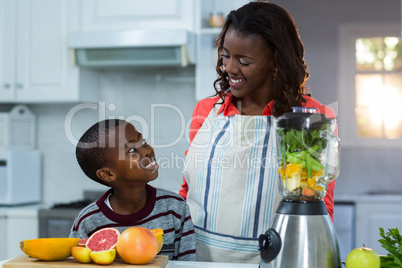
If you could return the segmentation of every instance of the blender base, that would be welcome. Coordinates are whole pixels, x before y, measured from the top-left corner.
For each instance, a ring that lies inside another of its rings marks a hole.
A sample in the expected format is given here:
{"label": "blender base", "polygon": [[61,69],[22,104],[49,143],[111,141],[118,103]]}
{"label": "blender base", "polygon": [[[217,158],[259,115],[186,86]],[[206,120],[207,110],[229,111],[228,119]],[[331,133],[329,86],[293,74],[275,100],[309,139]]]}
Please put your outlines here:
{"label": "blender base", "polygon": [[[342,267],[337,236],[331,220],[328,214],[323,201],[318,201],[310,202],[302,201],[282,200],[278,208],[271,227],[265,234],[260,236],[260,248],[262,260],[260,266],[262,268],[266,267],[275,268],[340,268]],[[271,252],[278,249],[278,255],[272,259],[265,257]],[[279,249],[275,238],[276,234],[280,237]],[[266,263],[271,262],[269,267]],[[305,208],[311,206],[309,210]]]}

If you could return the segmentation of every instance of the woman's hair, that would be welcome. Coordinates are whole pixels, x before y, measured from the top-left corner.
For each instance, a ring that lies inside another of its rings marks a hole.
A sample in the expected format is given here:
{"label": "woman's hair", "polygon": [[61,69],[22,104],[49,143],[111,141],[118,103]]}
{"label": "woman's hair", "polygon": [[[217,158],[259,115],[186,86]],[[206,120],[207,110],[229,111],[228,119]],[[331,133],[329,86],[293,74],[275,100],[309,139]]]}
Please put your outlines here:
{"label": "woman's hair", "polygon": [[303,96],[305,89],[305,82],[309,76],[304,58],[304,47],[298,33],[298,30],[290,14],[284,9],[274,4],[266,2],[251,2],[238,9],[230,12],[227,17],[221,32],[216,41],[218,49],[218,59],[216,70],[219,76],[214,83],[216,94],[220,96],[223,102],[224,94],[229,88],[228,75],[224,69],[221,55],[226,33],[230,27],[238,33],[244,36],[259,36],[263,41],[273,52],[274,65],[278,70],[276,79],[274,82],[274,94],[273,115],[278,116],[286,112],[291,111],[291,107],[296,106],[301,106],[301,101],[306,101]]}
{"label": "woman's hair", "polygon": [[104,181],[98,178],[96,174],[97,170],[106,166],[106,164],[112,159],[108,159],[108,155],[107,151],[109,147],[109,137],[110,131],[121,124],[127,123],[126,121],[117,119],[110,119],[108,120],[104,120],[97,123],[90,127],[82,136],[78,142],[76,148],[76,158],[79,165],[84,173],[91,179],[95,181],[104,185],[108,185]]}

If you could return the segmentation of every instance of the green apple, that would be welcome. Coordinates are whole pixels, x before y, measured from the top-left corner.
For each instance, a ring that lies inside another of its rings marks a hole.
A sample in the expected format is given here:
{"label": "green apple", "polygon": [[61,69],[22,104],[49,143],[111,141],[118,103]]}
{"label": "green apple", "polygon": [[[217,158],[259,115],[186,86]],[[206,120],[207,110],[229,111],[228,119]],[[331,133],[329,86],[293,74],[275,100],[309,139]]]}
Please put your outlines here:
{"label": "green apple", "polygon": [[346,263],[345,264],[346,268],[380,268],[381,266],[381,262],[380,258],[377,253],[373,250],[369,248],[368,248],[363,245],[363,247],[361,248],[356,248],[351,251],[348,255],[346,259]]}

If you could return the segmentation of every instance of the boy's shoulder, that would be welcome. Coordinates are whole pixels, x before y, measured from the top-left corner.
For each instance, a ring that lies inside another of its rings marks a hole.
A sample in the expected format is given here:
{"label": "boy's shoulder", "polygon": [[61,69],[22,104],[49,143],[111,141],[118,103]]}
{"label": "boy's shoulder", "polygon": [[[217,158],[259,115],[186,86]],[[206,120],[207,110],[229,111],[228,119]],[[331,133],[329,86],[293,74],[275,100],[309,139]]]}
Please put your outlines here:
{"label": "boy's shoulder", "polygon": [[185,202],[185,201],[182,196],[181,196],[177,193],[173,192],[173,191],[157,187],[153,187],[156,189],[156,199],[172,199],[186,203]]}
{"label": "boy's shoulder", "polygon": [[95,200],[80,210],[76,216],[76,218],[80,218],[84,216],[89,215],[94,213],[94,211],[98,211],[99,209],[99,208],[96,202],[98,201],[96,200]]}

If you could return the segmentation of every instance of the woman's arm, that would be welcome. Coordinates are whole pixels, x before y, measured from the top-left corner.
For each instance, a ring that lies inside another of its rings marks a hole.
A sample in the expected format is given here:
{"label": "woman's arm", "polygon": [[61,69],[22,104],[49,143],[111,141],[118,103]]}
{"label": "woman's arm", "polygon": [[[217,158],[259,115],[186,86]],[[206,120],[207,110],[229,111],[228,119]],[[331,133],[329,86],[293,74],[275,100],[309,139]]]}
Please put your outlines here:
{"label": "woman's arm", "polygon": [[[329,118],[335,118],[335,114],[333,110],[330,107],[323,105],[314,99],[310,97],[306,97],[307,101],[305,105],[305,106],[309,107],[313,107],[317,108],[317,113],[321,113],[326,115]],[[334,202],[334,195],[335,181],[332,181],[332,182],[328,184],[326,196],[323,199],[330,217],[332,217],[331,218],[333,222]],[[335,130],[335,135],[337,135],[337,126]]]}

